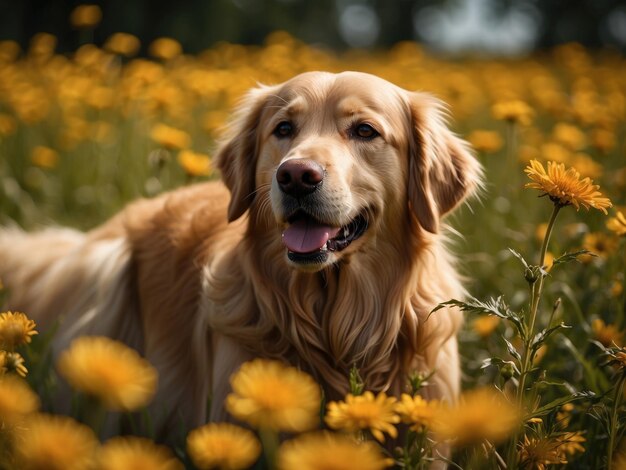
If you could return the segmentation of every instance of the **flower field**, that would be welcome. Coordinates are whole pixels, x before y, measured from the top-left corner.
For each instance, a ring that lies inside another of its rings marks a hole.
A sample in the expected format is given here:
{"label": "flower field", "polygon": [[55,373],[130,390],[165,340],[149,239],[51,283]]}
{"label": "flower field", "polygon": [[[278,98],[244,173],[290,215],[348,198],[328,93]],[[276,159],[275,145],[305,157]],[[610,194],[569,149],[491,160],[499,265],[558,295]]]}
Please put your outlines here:
{"label": "flower field", "polygon": [[[322,404],[318,386],[305,373],[259,359],[246,364],[232,379],[233,391],[225,405],[230,414],[249,425],[252,431],[217,422],[188,432],[186,441],[171,449],[153,442],[150,435],[116,437],[101,443],[95,436],[108,412],[140,412],[152,398],[157,377],[151,365],[125,346],[103,338],[82,338],[74,342],[53,368],[47,350],[51,333],[39,332],[27,313],[5,312],[0,315],[0,469],[77,468],[221,468],[338,469],[427,468],[447,441],[454,449],[449,458],[456,468],[529,468],[626,469],[625,407],[626,345],[626,59],[612,51],[588,51],[573,43],[520,59],[441,58],[408,41],[385,51],[334,53],[309,46],[277,31],[261,46],[221,44],[196,55],[187,55],[174,39],[162,38],[149,45],[149,58],[136,58],[139,39],[120,32],[100,47],[84,44],[70,54],[55,54],[55,38],[42,32],[24,52],[12,41],[0,41],[0,223],[34,229],[53,224],[88,229],[110,217],[132,199],[154,195],[194,181],[218,177],[211,169],[211,153],[233,106],[246,90],[258,83],[278,83],[306,70],[356,70],[373,73],[407,89],[429,91],[449,104],[452,129],[471,142],[486,171],[486,186],[480,197],[451,217],[451,249],[458,253],[470,298],[447,301],[465,312],[466,320],[460,339],[465,397],[456,405],[424,401],[418,393],[428,374],[408,377],[406,394],[397,398],[364,390],[356,369],[350,378],[352,393],[342,401]],[[51,387],[63,379],[77,392],[72,418],[46,414]],[[388,450],[383,443],[400,435],[402,439],[396,450]],[[277,436],[285,431],[295,436],[281,444]]]}

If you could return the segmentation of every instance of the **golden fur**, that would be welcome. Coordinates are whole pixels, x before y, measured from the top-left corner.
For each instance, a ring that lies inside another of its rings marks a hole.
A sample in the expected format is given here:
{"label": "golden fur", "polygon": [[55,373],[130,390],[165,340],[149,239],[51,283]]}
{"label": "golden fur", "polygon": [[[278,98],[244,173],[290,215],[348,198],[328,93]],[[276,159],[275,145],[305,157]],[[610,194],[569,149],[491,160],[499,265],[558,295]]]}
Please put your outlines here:
{"label": "golden fur", "polygon": [[[459,390],[459,366],[455,334],[462,319],[457,311],[442,310],[427,317],[436,304],[464,294],[441,231],[440,219],[480,186],[481,169],[463,142],[445,126],[441,104],[429,95],[408,92],[374,76],[351,72],[333,74],[316,72],[300,75],[283,84],[253,89],[243,100],[215,159],[224,181],[191,185],[152,199],[136,201],[106,223],[86,234],[53,228],[32,235],[9,229],[0,232],[0,277],[10,290],[9,308],[27,312],[44,331],[60,317],[61,325],[53,346],[55,355],[79,334],[103,334],[133,345],[159,369],[159,390],[151,411],[159,430],[164,433],[181,423],[189,429],[207,420],[227,419],[222,403],[229,390],[228,378],[243,361],[259,356],[283,359],[313,374],[331,399],[347,392],[349,367],[356,364],[369,389],[400,394],[410,371],[437,371],[424,394],[453,401]],[[341,252],[331,252],[323,263],[301,265],[288,259],[280,234],[288,224],[275,176],[279,164],[290,159],[312,159],[324,168],[324,184],[316,196],[324,220],[340,227],[362,212],[369,223],[366,232]],[[372,125],[380,135],[372,140],[355,138],[351,129],[360,123]],[[297,130],[287,138],[276,138],[275,127],[287,119]],[[206,410],[207,396],[212,396],[212,409]]]}

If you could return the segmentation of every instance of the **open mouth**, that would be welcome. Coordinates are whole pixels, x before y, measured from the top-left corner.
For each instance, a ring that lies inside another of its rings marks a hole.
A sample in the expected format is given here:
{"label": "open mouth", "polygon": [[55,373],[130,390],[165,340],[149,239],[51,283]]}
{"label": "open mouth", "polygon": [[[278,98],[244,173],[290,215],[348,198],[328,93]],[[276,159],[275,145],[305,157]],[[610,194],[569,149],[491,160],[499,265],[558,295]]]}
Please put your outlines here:
{"label": "open mouth", "polygon": [[298,211],[288,219],[289,226],[283,232],[282,239],[288,251],[288,258],[293,262],[305,264],[319,264],[326,261],[330,252],[339,252],[346,249],[351,243],[361,237],[368,228],[368,223],[365,215],[360,215],[343,227],[334,227],[319,221],[303,211]]}

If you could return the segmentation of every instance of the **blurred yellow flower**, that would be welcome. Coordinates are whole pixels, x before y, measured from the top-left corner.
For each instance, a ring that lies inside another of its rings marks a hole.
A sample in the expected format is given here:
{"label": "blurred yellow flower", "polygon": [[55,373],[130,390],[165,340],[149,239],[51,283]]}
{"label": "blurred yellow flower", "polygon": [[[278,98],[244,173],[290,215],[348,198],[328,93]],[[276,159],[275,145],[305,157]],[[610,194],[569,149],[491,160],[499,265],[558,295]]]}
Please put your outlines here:
{"label": "blurred yellow flower", "polygon": [[59,154],[54,150],[48,147],[42,146],[36,146],[33,150],[31,155],[31,159],[32,163],[40,167],[50,169],[56,167],[58,163],[59,159]]}
{"label": "blurred yellow flower", "polygon": [[92,4],[82,4],[84,5],[79,5],[73,9],[70,15],[70,24],[77,29],[89,29],[94,27],[102,20],[102,10],[98,5]]}
{"label": "blurred yellow flower", "polygon": [[626,218],[621,211],[617,211],[616,216],[611,218],[607,221],[606,225],[609,230],[613,232],[617,235],[621,237],[626,236]]}
{"label": "blurred yellow flower", "polygon": [[611,151],[615,147],[616,143],[616,138],[614,132],[606,129],[599,128],[592,130],[591,137],[591,142],[594,147],[602,152],[607,153]]}
{"label": "blurred yellow flower", "polygon": [[153,57],[164,60],[170,60],[182,54],[182,48],[179,42],[171,38],[163,37],[164,38],[159,38],[152,42],[149,47],[149,54]]}
{"label": "blurred yellow flower", "polygon": [[288,441],[281,445],[278,454],[278,470],[352,470],[356,469],[363,470],[380,470],[393,465],[393,460],[384,457],[378,446],[370,441],[359,443],[345,436],[325,431],[314,433],[309,433]]}
{"label": "blurred yellow flower", "polygon": [[0,423],[12,424],[18,422],[27,415],[33,413],[39,409],[39,398],[32,390],[25,380],[12,375],[2,375],[0,378]]}
{"label": "blurred yellow flower", "polygon": [[559,444],[559,450],[562,454],[573,455],[578,452],[584,453],[585,449],[582,443],[587,442],[581,431],[576,432],[567,432],[562,434],[557,437]]}
{"label": "blurred yellow flower", "polygon": [[568,427],[570,423],[572,416],[572,412],[574,409],[573,403],[565,403],[556,414],[556,424],[560,429],[564,429]]}
{"label": "blurred yellow flower", "polygon": [[256,428],[264,428],[289,432],[298,432],[308,430],[319,424],[319,415],[321,400],[319,385],[307,374],[296,369],[275,361],[256,359],[242,365],[240,369],[231,377],[231,382],[233,393],[229,394],[226,400],[226,409],[236,418],[246,422]]}
{"label": "blurred yellow flower", "polygon": [[472,322],[472,328],[480,337],[485,338],[491,335],[495,330],[501,321],[498,317],[490,315],[485,315],[477,318]]}
{"label": "blurred yellow flower", "polygon": [[572,151],[565,147],[563,144],[555,142],[546,142],[540,146],[540,155],[545,159],[561,163],[568,163],[572,155]]}
{"label": "blurred yellow flower", "polygon": [[12,62],[16,60],[20,53],[20,48],[19,44],[15,41],[11,40],[0,40],[0,62]]}
{"label": "blurred yellow flower", "polygon": [[361,395],[355,396],[351,394],[347,395],[345,401],[331,402],[327,404],[327,413],[325,419],[326,423],[333,429],[354,432],[368,429],[379,442],[384,442],[384,432],[394,438],[398,436],[395,424],[400,423],[400,418],[396,413],[396,398],[387,396],[383,391],[376,396],[370,391],[366,391]]}
{"label": "blurred yellow flower", "polygon": [[557,123],[552,132],[554,140],[564,145],[569,149],[573,151],[582,149],[586,146],[587,142],[586,134],[581,129],[574,125],[566,123]]}
{"label": "blurred yellow flower", "polygon": [[24,364],[24,359],[20,354],[16,352],[0,351],[0,369],[4,371],[12,372],[22,377],[26,377],[28,371]]}
{"label": "blurred yellow flower", "polygon": [[482,130],[475,130],[469,135],[467,139],[478,152],[487,153],[491,153],[496,152],[502,148],[503,144],[503,140],[499,133],[494,131]]}
{"label": "blurred yellow flower", "polygon": [[261,446],[259,441],[253,433],[248,430],[229,423],[211,423],[190,432],[187,438],[187,451],[195,466],[201,470],[217,468],[224,470],[236,470],[249,468],[258,458],[261,452]]}
{"label": "blurred yellow flower", "polygon": [[509,437],[520,424],[522,417],[521,410],[505,398],[502,393],[490,388],[485,387],[471,390],[463,394],[458,404],[451,406],[442,407],[433,424],[433,429],[437,437],[442,440],[454,440],[457,445],[461,446],[480,443],[484,440],[499,442]]}
{"label": "blurred yellow flower", "polygon": [[29,49],[29,53],[35,57],[46,58],[53,55],[57,42],[57,38],[51,34],[42,32],[34,35],[30,42]]}
{"label": "blurred yellow flower", "polygon": [[396,405],[395,410],[400,417],[403,423],[409,424],[411,429],[417,432],[421,432],[426,428],[430,428],[436,416],[440,404],[437,400],[427,401],[418,395],[412,396],[403,393],[400,400]]}
{"label": "blurred yellow flower", "polygon": [[80,424],[68,417],[39,414],[31,416],[24,424],[20,433],[21,443],[15,448],[20,470],[80,470],[92,468],[98,442],[93,432],[87,426]]}
{"label": "blurred yellow flower", "polygon": [[38,333],[35,329],[36,325],[34,321],[28,318],[24,313],[7,311],[0,314],[0,347],[5,349],[12,350],[16,347],[31,342],[32,336]]}
{"label": "blurred yellow flower", "polygon": [[539,161],[533,159],[524,171],[533,182],[525,184],[525,188],[537,189],[547,194],[554,203],[560,206],[573,205],[577,210],[582,206],[587,209],[592,207],[607,214],[607,208],[612,206],[611,202],[598,191],[599,187],[588,178],[580,179],[580,175],[573,167],[565,170],[565,166],[551,161],[547,163],[547,172]]}
{"label": "blurred yellow flower", "polygon": [[534,116],[534,111],[528,104],[521,100],[510,100],[508,101],[502,101],[495,103],[492,107],[492,113],[494,117],[499,120],[504,120],[513,123],[518,123],[524,125],[530,125]]}
{"label": "blurred yellow flower", "polygon": [[140,41],[136,36],[126,33],[118,32],[120,33],[115,33],[107,39],[103,47],[106,50],[112,53],[128,57],[136,55],[140,48]]}
{"label": "blurred yellow flower", "polygon": [[[585,235],[583,239],[582,248],[604,260],[608,259],[615,253],[619,246],[618,239],[603,232],[592,232]],[[594,259],[590,256],[583,256],[581,259],[588,262]]]}
{"label": "blurred yellow flower", "polygon": [[182,150],[178,155],[178,162],[185,172],[190,176],[208,176],[211,172],[211,161],[210,157],[204,154],[198,153],[188,150]]}
{"label": "blurred yellow flower", "polygon": [[164,446],[156,444],[150,440],[145,438],[131,436],[129,437],[115,437],[108,440],[99,450],[97,456],[97,464],[96,468],[99,470],[182,470],[185,468],[180,461],[174,457],[170,449]]}
{"label": "blurred yellow flower", "polygon": [[164,148],[171,149],[184,149],[190,146],[191,140],[189,135],[184,131],[162,124],[158,124],[153,127],[150,135],[153,140]]}
{"label": "blurred yellow flower", "polygon": [[615,324],[607,324],[601,319],[597,318],[593,320],[591,325],[594,339],[600,342],[603,346],[608,347],[615,345],[621,346],[624,335],[624,331],[621,331]]}
{"label": "blurred yellow flower", "polygon": [[17,124],[15,120],[12,116],[5,114],[0,113],[0,137],[7,137],[15,133],[17,129]]}
{"label": "blurred yellow flower", "polygon": [[134,411],[148,404],[155,393],[157,382],[157,374],[156,369],[140,356],[136,351],[117,341],[104,337],[81,337],[71,342],[69,349],[62,352],[58,360],[57,365],[59,372],[75,389],[99,399],[107,409],[119,411]]}

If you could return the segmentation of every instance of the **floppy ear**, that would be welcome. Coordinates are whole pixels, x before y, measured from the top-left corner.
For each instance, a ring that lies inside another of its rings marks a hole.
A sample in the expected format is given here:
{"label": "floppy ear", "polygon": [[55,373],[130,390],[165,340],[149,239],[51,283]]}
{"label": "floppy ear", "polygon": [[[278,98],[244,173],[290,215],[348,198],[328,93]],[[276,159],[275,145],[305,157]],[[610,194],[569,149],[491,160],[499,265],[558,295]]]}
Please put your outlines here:
{"label": "floppy ear", "polygon": [[458,205],[482,184],[482,168],[469,149],[469,145],[450,131],[446,123],[443,103],[430,95],[421,93],[410,93],[411,128],[412,136],[409,146],[409,174],[408,189],[409,203],[421,226],[430,233],[438,233],[439,219]]}
{"label": "floppy ear", "polygon": [[262,112],[270,95],[274,92],[274,87],[259,87],[249,91],[236,109],[233,121],[229,126],[229,130],[222,142],[216,156],[216,164],[221,172],[222,179],[231,192],[231,198],[228,210],[228,220],[231,222],[242,216],[252,203],[255,193],[255,176],[258,153],[258,145],[257,132]]}

